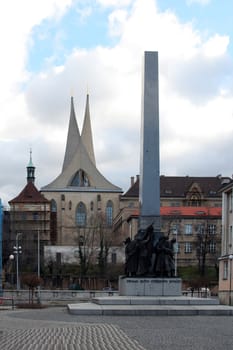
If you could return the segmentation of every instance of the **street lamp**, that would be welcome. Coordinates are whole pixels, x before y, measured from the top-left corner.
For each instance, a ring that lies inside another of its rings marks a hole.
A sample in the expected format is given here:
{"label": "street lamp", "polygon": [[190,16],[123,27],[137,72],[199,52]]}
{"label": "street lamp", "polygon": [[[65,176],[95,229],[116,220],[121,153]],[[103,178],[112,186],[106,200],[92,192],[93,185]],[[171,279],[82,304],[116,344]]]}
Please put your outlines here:
{"label": "street lamp", "polygon": [[21,289],[20,288],[19,273],[19,254],[21,254],[22,253],[21,246],[19,246],[19,242],[18,242],[20,234],[21,235],[23,234],[21,233],[17,233],[16,236],[16,246],[14,246],[14,253],[16,256],[16,272],[17,286],[17,290]]}
{"label": "street lamp", "polygon": [[232,285],[232,263],[233,255],[231,255],[233,254],[229,255],[230,265],[230,283],[229,298],[229,305],[231,305],[231,299]]}
{"label": "street lamp", "polygon": [[175,254],[175,277],[177,277],[177,261],[178,255],[177,255],[179,250],[179,246],[177,240],[177,235],[178,233],[176,228],[173,232],[174,233],[176,238],[176,242],[173,245],[173,250]]}
{"label": "street lamp", "polygon": [[[37,259],[38,269],[38,281],[40,278],[40,232],[38,228],[37,237],[37,244],[38,242],[37,246],[38,250],[37,248],[37,255],[38,261]],[[40,284],[38,287],[38,300],[40,300]]]}
{"label": "street lamp", "polygon": [[13,269],[12,265],[13,265],[14,256],[12,253],[9,257],[11,265],[10,267],[11,269],[11,284],[13,287]]}

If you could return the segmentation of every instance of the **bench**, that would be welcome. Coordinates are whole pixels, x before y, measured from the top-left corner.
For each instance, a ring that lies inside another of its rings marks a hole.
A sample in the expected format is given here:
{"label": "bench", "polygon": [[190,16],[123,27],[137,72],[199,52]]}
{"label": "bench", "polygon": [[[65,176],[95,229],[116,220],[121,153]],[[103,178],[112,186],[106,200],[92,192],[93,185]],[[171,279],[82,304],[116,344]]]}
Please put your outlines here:
{"label": "bench", "polygon": [[2,305],[4,301],[9,300],[11,301],[12,309],[14,309],[14,298],[12,297],[1,297],[0,295],[0,305]]}

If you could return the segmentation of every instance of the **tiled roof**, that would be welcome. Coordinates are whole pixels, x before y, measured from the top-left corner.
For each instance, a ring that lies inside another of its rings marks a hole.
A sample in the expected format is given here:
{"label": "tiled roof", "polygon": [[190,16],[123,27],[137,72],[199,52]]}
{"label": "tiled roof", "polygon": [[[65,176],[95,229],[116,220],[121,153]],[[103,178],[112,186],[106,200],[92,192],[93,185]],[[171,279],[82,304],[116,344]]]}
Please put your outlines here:
{"label": "tiled roof", "polygon": [[[186,207],[182,206],[178,207],[167,207],[163,206],[165,207],[160,207],[160,215],[163,216],[186,216],[191,217],[191,216],[195,217],[216,216],[221,217],[222,213],[222,208],[220,207]],[[139,216],[139,209],[135,209],[130,215],[131,217],[134,216],[136,217]]]}
{"label": "tiled roof", "polygon": [[[193,184],[196,183],[199,187],[204,197],[221,197],[221,193],[219,192],[223,185],[223,179],[224,179],[230,182],[230,178],[221,178],[220,176],[214,177],[196,177],[186,176],[182,177],[176,176],[160,176],[160,197],[185,197],[188,192]],[[125,193],[122,197],[139,197],[139,180],[137,180]]]}
{"label": "tiled roof", "polygon": [[40,193],[32,182],[28,182],[27,184],[17,197],[16,197],[10,201],[9,200],[9,204],[20,203],[48,203],[49,201]]}

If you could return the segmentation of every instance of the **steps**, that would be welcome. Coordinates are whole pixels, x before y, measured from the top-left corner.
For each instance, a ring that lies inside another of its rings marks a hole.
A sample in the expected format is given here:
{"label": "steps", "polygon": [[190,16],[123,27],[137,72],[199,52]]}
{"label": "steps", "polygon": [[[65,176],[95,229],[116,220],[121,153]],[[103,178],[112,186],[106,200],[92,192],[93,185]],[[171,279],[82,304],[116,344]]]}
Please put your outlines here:
{"label": "steps", "polygon": [[93,298],[91,302],[86,303],[68,304],[67,307],[70,314],[83,315],[97,315],[138,316],[138,315],[145,316],[177,316],[212,315],[216,316],[218,315],[227,316],[233,315],[233,307],[223,305],[219,305],[218,299],[210,298],[194,298],[181,296],[179,297],[143,297],[112,296],[106,297]]}

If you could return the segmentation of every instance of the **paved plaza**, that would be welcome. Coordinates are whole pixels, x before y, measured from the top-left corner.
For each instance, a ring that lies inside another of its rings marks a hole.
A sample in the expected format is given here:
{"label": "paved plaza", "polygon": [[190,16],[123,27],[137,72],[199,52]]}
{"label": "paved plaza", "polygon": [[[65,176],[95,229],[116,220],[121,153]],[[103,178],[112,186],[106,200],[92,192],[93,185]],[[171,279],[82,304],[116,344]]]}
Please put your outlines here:
{"label": "paved plaza", "polygon": [[119,350],[123,349],[142,350],[192,350],[218,350],[222,348],[225,350],[232,350],[233,338],[233,316],[227,316],[149,316],[84,316],[70,315],[65,307],[51,307],[38,310],[0,310],[0,349],[3,350],[39,350],[88,349]]}

